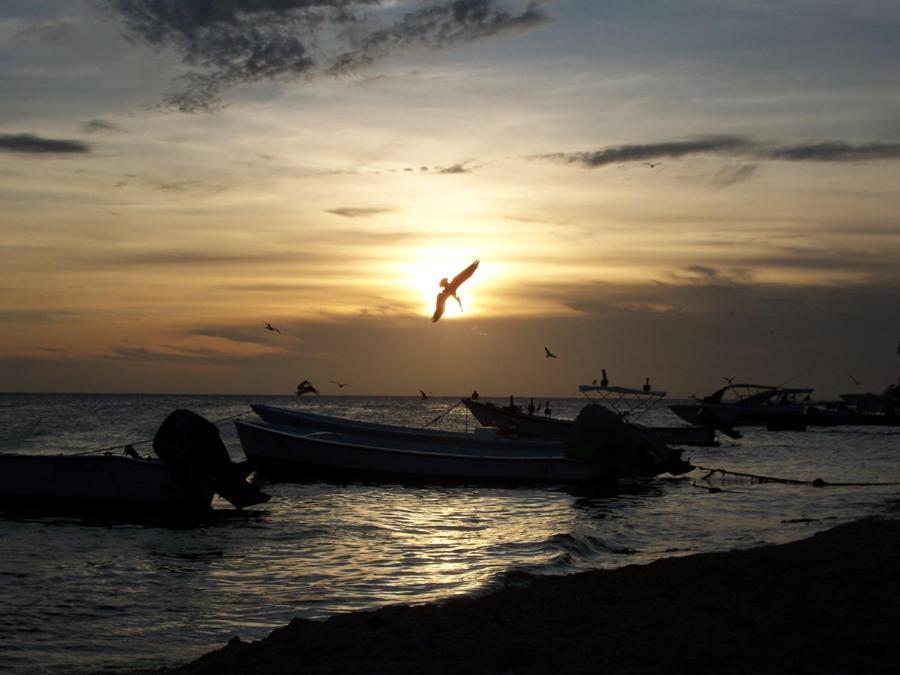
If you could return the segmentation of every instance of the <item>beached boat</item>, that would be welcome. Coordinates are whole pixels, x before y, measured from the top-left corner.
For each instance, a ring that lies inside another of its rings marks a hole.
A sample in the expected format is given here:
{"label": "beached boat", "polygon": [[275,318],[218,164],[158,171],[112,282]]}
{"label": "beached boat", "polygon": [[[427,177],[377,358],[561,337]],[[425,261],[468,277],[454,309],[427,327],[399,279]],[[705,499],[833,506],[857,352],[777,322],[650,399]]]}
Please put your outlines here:
{"label": "beached boat", "polygon": [[[501,429],[506,432],[524,437],[564,441],[571,435],[573,430],[574,420],[555,418],[524,410],[519,406],[498,406],[489,402],[464,398],[462,402],[480,424]],[[671,445],[710,446],[717,445],[715,429],[701,426],[647,426],[632,422],[639,429],[658,438],[661,442]],[[597,385],[582,385],[582,392],[591,391],[622,396],[646,393],[641,390]],[[630,419],[634,417],[629,412],[625,416]],[[662,393],[664,397],[664,392],[653,392],[654,396]]]}
{"label": "beached boat", "polygon": [[171,468],[159,459],[136,459],[128,456],[107,454],[74,456],[61,455],[7,454],[0,454],[0,502],[9,505],[22,505],[33,507],[105,508],[118,510],[158,512],[170,510],[182,512],[198,512],[209,508],[213,495],[212,481],[187,485],[173,479]]}
{"label": "beached boat", "polygon": [[[674,473],[689,470],[690,465],[680,459],[680,451],[658,444],[644,444],[618,421],[607,420],[616,435],[616,450],[597,457],[585,457],[584,447],[568,447],[560,442],[528,441],[500,436],[491,431],[474,433],[450,432],[371,423],[266,406],[252,406],[264,422],[234,421],[246,458],[256,470],[269,477],[291,476],[390,477],[442,480],[572,483],[611,482],[623,475],[655,475],[669,471]],[[624,461],[616,453],[626,456]]]}

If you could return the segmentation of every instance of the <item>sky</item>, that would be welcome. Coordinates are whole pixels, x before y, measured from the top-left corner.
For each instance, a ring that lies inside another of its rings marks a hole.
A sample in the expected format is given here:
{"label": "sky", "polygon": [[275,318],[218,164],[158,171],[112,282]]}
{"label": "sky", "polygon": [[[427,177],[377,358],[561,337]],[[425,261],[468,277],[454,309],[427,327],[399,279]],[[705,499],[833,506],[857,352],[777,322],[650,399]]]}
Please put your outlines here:
{"label": "sky", "polygon": [[[884,389],[900,371],[900,3],[860,0],[646,0],[7,0],[0,5],[0,223],[0,391],[288,394],[309,378],[324,394],[459,395],[573,396],[605,368],[612,384],[639,386],[646,380],[675,397],[706,394],[730,379],[814,387],[819,396]],[[451,278],[477,258],[481,265],[439,322],[430,322],[440,278]]]}

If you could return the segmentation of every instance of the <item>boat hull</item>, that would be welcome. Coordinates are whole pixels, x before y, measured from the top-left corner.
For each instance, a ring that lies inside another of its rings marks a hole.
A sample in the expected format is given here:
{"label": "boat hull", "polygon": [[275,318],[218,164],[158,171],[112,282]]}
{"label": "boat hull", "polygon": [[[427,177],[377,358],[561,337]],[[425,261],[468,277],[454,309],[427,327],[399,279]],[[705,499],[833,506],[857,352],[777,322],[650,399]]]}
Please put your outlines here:
{"label": "boat hull", "polygon": [[300,429],[293,426],[239,421],[235,424],[245,455],[257,471],[270,477],[283,475],[286,470],[293,477],[355,477],[408,479],[420,481],[543,483],[614,483],[615,477],[603,473],[596,464],[568,459],[560,449],[529,450],[515,446],[501,451],[492,445],[451,448],[446,445],[432,446],[423,441],[410,440],[404,444],[394,442],[388,445],[375,439],[343,433]]}
{"label": "boat hull", "polygon": [[717,405],[700,405],[683,404],[669,406],[674,413],[689,423],[698,424],[704,423],[704,419],[714,419],[732,427],[745,426],[762,426],[772,430],[803,430],[809,427],[861,426],[900,426],[900,415],[859,413],[851,411],[833,410],[813,406],[797,409],[785,409],[743,408],[739,406]]}
{"label": "boat hull", "polygon": [[171,510],[197,512],[209,509],[213,494],[212,486],[196,484],[188,489],[173,481],[169,467],[157,460],[136,459],[115,455],[87,455],[81,456],[0,454],[0,503],[33,507],[103,508],[130,511],[150,511]]}

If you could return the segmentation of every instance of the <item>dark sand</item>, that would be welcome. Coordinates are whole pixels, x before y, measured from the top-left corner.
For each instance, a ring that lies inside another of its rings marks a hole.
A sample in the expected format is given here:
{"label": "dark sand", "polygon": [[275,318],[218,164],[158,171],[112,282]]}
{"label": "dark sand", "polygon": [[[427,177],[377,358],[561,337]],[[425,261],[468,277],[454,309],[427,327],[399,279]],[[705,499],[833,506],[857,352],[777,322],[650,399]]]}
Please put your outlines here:
{"label": "dark sand", "polygon": [[258,642],[246,643],[236,640],[184,667],[164,672],[191,673],[408,673],[412,674],[485,673],[513,675],[539,673],[900,673],[900,520],[867,520],[844,525],[795,543],[661,560],[652,564],[552,578],[528,578],[526,587],[512,586],[481,598],[452,600],[441,605],[395,606],[373,611],[336,616],[323,623],[297,619]]}

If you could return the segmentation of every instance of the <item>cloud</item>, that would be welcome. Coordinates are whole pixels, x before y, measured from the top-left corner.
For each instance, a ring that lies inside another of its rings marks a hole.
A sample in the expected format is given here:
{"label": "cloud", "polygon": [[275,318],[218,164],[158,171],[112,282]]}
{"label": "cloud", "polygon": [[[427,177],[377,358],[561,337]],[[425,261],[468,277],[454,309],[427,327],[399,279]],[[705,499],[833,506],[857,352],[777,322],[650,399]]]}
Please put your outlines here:
{"label": "cloud", "polygon": [[714,174],[711,180],[712,184],[721,187],[728,187],[749,179],[755,175],[759,167],[759,164],[741,164],[741,165],[722,168]]}
{"label": "cloud", "polygon": [[206,0],[104,0],[106,10],[123,21],[128,37],[157,49],[170,47],[178,50],[190,70],[178,78],[184,88],[165,96],[163,104],[190,113],[209,111],[221,106],[224,93],[232,88],[261,81],[288,81],[325,74],[344,74],[365,68],[393,53],[416,48],[444,48],[513,30],[533,27],[549,19],[534,1],[522,6],[522,0],[506,0],[506,4],[519,5],[520,11],[507,10],[500,0],[449,0],[426,2],[424,7],[397,14],[402,2],[384,8],[378,0],[239,0],[213,3]]}
{"label": "cloud", "polygon": [[378,208],[372,207],[368,208],[356,207],[343,207],[341,208],[329,209],[325,211],[332,214],[349,218],[365,218],[389,212],[393,210],[389,208]]}
{"label": "cloud", "polygon": [[9,152],[13,153],[45,155],[50,154],[86,154],[90,152],[90,146],[80,140],[43,138],[30,134],[0,134],[0,152]]}
{"label": "cloud", "polygon": [[85,122],[81,125],[81,130],[85,133],[112,132],[120,132],[124,131],[121,127],[105,120],[101,119],[92,119]]}
{"label": "cloud", "polygon": [[[806,144],[786,145],[758,142],[742,136],[725,135],[721,136],[705,136],[690,140],[614,146],[598,150],[537,155],[531,158],[556,161],[593,168],[615,164],[664,158],[681,158],[693,155],[712,155],[736,158],[752,158],[757,160],[790,161],[849,162],[900,159],[900,143],[884,143],[878,142],[855,145],[842,141],[826,141]],[[746,165],[731,173],[731,183],[746,179],[756,170],[752,165]]]}

